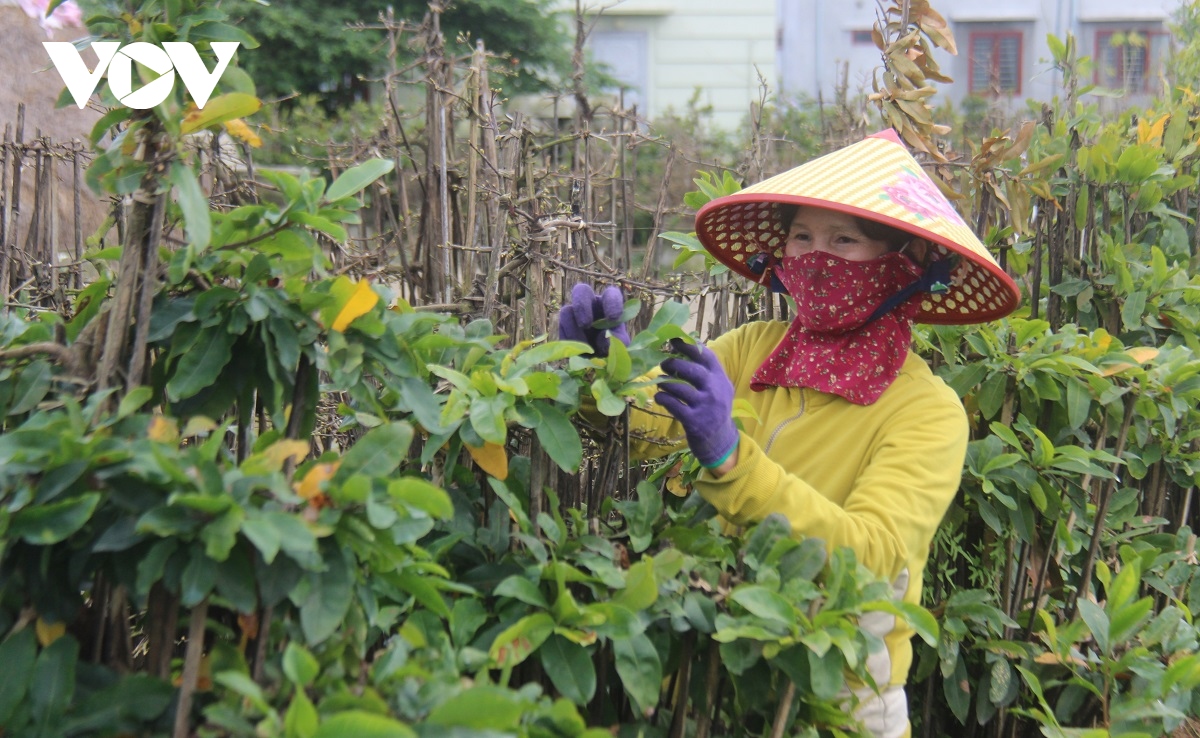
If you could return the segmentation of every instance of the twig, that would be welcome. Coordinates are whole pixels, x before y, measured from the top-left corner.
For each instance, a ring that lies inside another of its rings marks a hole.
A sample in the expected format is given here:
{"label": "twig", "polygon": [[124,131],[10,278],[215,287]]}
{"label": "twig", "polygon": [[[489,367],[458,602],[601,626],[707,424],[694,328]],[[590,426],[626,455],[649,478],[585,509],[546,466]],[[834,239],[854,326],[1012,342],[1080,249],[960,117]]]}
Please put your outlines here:
{"label": "twig", "polygon": [[187,644],[184,665],[174,723],[173,738],[189,738],[189,720],[194,692],[196,688],[203,651],[208,604],[208,599],[206,598],[191,610]]}
{"label": "twig", "polygon": [[777,710],[771,733],[771,738],[783,738],[783,736],[788,724],[788,719],[795,696],[796,688],[794,681],[788,680],[787,687]]}
{"label": "twig", "polygon": [[59,364],[69,364],[72,356],[70,349],[64,345],[53,342],[38,342],[8,349],[0,350],[0,363],[18,360],[44,354],[51,355]]}

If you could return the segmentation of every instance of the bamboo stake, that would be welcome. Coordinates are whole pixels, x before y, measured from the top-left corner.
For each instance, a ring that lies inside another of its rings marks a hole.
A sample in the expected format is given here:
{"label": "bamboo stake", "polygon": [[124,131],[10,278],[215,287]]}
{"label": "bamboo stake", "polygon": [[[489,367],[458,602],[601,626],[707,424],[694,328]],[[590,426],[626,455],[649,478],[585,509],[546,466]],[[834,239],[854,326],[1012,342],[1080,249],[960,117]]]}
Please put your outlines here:
{"label": "bamboo stake", "polygon": [[10,270],[12,261],[15,257],[15,250],[9,237],[9,228],[12,200],[8,185],[9,158],[17,149],[11,140],[12,132],[11,124],[6,124],[2,144],[3,154],[0,158],[0,203],[0,304],[8,304],[11,274]]}
{"label": "bamboo stake", "polygon": [[76,139],[73,146],[72,165],[73,213],[74,218],[73,237],[73,264],[71,270],[71,286],[75,289],[83,288],[81,264],[83,251],[82,197],[81,193],[82,181],[81,163],[80,158],[82,151],[81,143]]}

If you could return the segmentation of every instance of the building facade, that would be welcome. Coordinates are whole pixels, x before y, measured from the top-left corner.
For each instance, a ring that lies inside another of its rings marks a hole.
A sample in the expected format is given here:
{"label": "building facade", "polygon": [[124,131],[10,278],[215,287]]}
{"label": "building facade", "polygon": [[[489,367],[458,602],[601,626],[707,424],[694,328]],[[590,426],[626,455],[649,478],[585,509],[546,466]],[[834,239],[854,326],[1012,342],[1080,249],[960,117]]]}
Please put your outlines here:
{"label": "building facade", "polygon": [[[652,119],[672,110],[683,115],[694,96],[697,106],[710,109],[713,124],[730,129],[742,123],[759,93],[759,74],[773,90],[777,82],[777,0],[624,0],[600,4],[594,0],[585,4],[594,23],[586,44],[594,60],[601,62],[620,83],[627,108],[636,102],[640,116]],[[565,0],[561,6],[564,12],[573,13],[575,3]]]}
{"label": "building facade", "polygon": [[[587,43],[591,53],[619,82],[627,106],[636,103],[641,116],[652,119],[670,110],[682,112],[694,96],[698,105],[711,108],[714,124],[727,128],[742,124],[759,93],[760,76],[784,101],[830,100],[840,84],[848,85],[851,94],[871,89],[872,77],[882,62],[870,34],[879,8],[875,0],[623,0],[613,3],[587,5],[594,24]],[[939,86],[939,93],[959,103],[970,94],[1021,107],[1027,99],[1048,100],[1061,92],[1061,79],[1053,69],[1047,36],[1075,35],[1080,55],[1093,58],[1090,82],[1125,95],[1124,104],[1162,92],[1161,71],[1172,45],[1169,28],[1174,13],[1187,0],[934,0],[933,5],[948,21],[959,49],[956,57],[939,50],[939,66],[955,82]],[[574,2],[563,0],[562,10],[573,13]]]}

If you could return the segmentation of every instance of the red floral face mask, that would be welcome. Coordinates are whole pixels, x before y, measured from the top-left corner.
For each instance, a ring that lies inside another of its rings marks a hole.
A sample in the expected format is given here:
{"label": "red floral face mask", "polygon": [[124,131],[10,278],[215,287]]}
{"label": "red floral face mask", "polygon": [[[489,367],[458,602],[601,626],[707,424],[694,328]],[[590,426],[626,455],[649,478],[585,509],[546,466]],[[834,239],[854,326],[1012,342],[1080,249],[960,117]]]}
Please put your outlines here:
{"label": "red floral face mask", "polygon": [[911,342],[912,319],[919,307],[919,299],[910,299],[873,320],[867,321],[882,303],[921,276],[921,270],[903,254],[892,252],[867,262],[851,261],[824,252],[812,252],[796,257],[785,257],[775,273],[796,302],[797,314],[785,337],[752,378],[751,389],[760,390],[770,386],[807,387],[841,396],[858,405],[872,404],[899,374]]}

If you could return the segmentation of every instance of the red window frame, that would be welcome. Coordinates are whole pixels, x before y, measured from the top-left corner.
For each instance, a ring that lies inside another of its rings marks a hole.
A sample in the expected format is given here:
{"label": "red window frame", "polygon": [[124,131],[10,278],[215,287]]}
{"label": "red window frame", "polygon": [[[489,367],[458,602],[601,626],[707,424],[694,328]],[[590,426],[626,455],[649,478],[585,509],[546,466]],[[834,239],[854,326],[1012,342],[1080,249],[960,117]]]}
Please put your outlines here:
{"label": "red window frame", "polygon": [[[1015,88],[1008,90],[1001,90],[1000,95],[1020,95],[1023,78],[1023,53],[1024,33],[1020,30],[995,30],[991,31],[970,31],[968,35],[968,90],[970,94],[985,95],[993,95],[992,90],[986,86],[988,82],[984,81],[981,89],[977,89],[975,75],[975,55],[976,43],[983,39],[991,39],[994,43],[993,48],[998,52],[1001,42],[1007,38],[1016,38],[1017,44]],[[998,63],[999,54],[994,52],[992,62],[992,71]],[[989,71],[989,81],[992,75]]]}
{"label": "red window frame", "polygon": [[1124,54],[1120,55],[1117,68],[1113,71],[1111,77],[1122,82],[1119,88],[1131,92],[1151,92],[1152,76],[1151,71],[1157,69],[1154,54],[1154,39],[1170,36],[1164,28],[1140,27],[1126,30],[1116,29],[1096,30],[1093,58],[1097,60],[1093,69],[1094,84],[1105,85],[1107,75],[1104,69],[1104,54],[1111,46],[1111,37],[1118,33],[1136,33],[1146,39],[1145,56],[1140,82],[1135,88],[1125,89],[1124,84],[1125,73],[1124,66]]}

